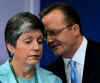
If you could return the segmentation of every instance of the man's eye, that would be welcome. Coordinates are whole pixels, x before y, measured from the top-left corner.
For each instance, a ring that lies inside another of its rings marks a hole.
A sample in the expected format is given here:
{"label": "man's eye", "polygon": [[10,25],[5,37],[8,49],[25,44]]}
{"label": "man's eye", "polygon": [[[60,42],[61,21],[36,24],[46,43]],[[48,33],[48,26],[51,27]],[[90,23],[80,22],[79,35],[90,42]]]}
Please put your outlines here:
{"label": "man's eye", "polygon": [[55,32],[51,31],[53,32],[48,32],[47,35],[56,35],[56,32]]}
{"label": "man's eye", "polygon": [[51,34],[56,35],[56,32],[52,32]]}

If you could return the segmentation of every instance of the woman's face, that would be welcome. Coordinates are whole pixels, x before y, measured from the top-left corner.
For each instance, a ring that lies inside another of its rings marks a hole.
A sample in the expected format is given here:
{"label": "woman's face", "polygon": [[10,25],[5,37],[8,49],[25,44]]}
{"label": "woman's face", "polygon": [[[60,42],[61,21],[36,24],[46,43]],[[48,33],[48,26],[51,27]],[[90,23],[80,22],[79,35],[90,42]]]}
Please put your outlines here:
{"label": "woman's face", "polygon": [[25,65],[29,64],[32,65],[30,64],[34,65],[32,64],[37,64],[38,63],[40,59],[42,54],[43,44],[43,36],[40,30],[35,30],[28,32],[24,33],[19,37],[17,41],[16,46],[13,50],[14,56],[13,55],[14,60],[15,60],[23,64],[27,64]]}

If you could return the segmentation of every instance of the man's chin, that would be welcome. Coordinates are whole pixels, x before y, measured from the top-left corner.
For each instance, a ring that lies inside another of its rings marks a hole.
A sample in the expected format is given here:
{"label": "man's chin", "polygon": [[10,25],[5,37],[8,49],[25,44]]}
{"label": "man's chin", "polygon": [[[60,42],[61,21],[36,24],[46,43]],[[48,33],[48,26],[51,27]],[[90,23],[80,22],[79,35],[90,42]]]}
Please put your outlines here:
{"label": "man's chin", "polygon": [[58,52],[55,51],[54,54],[57,56],[62,56],[63,54],[64,53]]}
{"label": "man's chin", "polygon": [[56,56],[61,56],[62,55],[64,50],[63,49],[61,45],[58,46],[54,48],[52,48],[52,50]]}

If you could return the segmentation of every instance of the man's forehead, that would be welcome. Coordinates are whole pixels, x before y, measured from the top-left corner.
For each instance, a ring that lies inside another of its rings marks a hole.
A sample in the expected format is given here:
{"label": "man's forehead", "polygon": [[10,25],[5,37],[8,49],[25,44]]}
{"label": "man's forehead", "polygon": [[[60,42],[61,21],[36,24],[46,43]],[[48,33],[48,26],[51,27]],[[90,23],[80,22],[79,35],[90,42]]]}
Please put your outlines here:
{"label": "man's forehead", "polygon": [[54,10],[50,12],[44,16],[43,15],[43,19],[52,19],[56,18],[57,20],[57,17],[62,17],[63,15],[62,11],[57,9]]}

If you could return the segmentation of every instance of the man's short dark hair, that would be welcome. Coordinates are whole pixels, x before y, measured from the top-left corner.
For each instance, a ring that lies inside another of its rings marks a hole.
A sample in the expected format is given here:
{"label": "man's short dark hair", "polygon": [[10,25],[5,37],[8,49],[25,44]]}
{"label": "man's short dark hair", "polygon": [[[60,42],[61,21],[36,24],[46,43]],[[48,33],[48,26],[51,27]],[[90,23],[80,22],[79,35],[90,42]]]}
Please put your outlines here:
{"label": "man's short dark hair", "polygon": [[[69,23],[68,22],[71,24],[77,24],[81,27],[80,21],[80,17],[76,11],[72,8],[72,6],[66,3],[54,3],[49,6],[47,7],[49,8],[46,8],[42,11],[40,12],[40,16],[42,16],[42,17],[48,14],[54,10],[58,9],[58,10],[62,11],[63,15],[64,13],[65,20],[64,18],[65,22]],[[82,32],[82,31],[81,30],[81,32]]]}

